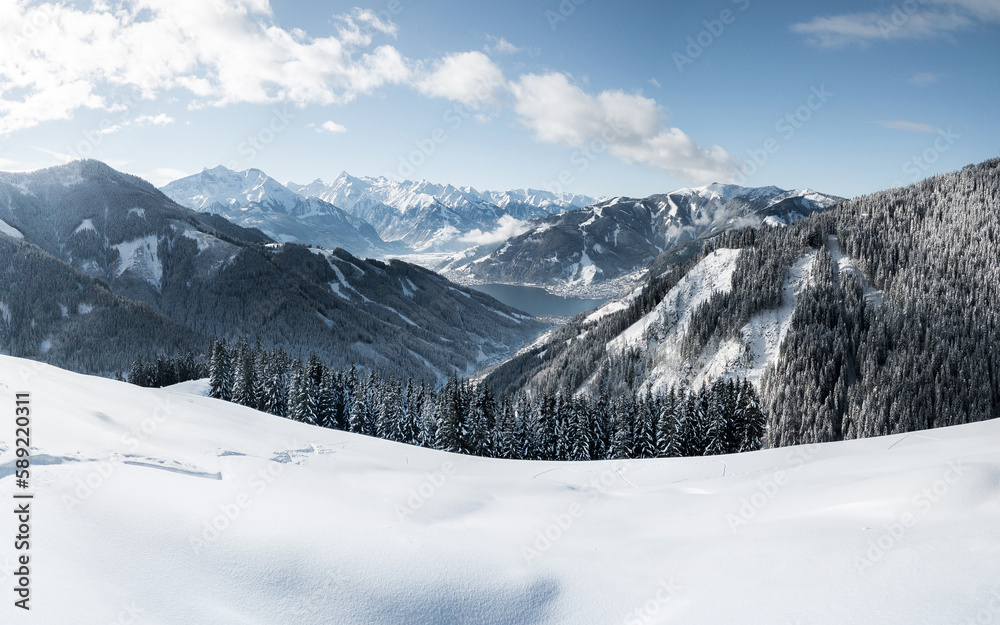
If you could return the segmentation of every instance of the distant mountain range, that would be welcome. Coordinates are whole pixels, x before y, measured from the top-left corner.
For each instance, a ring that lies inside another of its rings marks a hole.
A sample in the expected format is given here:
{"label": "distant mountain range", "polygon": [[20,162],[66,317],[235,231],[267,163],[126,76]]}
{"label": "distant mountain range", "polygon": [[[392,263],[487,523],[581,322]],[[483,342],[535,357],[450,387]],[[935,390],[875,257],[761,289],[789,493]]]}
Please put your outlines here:
{"label": "distant mountain range", "polygon": [[[78,370],[105,374],[127,369],[131,358],[177,349],[201,351],[212,337],[246,337],[302,355],[315,351],[331,363],[350,364],[431,380],[470,372],[511,352],[535,336],[543,325],[483,294],[460,287],[423,268],[397,261],[362,260],[343,250],[330,251],[274,242],[260,231],[235,225],[216,213],[197,212],[178,205],[147,182],[94,161],[78,161],[64,166],[26,174],[0,174],[0,352],[41,359]],[[291,192],[280,205],[281,189],[258,177],[263,196],[245,196],[263,209],[283,210],[286,216],[316,216],[314,201],[297,203]],[[204,196],[202,207],[226,206],[223,195]],[[215,172],[222,184],[230,181],[225,172]],[[319,214],[338,216],[322,205]]]}
{"label": "distant mountain range", "polygon": [[479,192],[472,188],[407,181],[400,182],[384,178],[357,178],[342,172],[330,185],[318,179],[307,185],[282,184],[256,168],[238,173],[221,166],[170,183],[160,189],[177,203],[195,210],[220,214],[243,226],[257,228],[276,241],[315,244],[330,248],[341,247],[354,253],[381,256],[407,252],[458,251],[484,241],[505,239],[512,229],[522,230],[528,227],[523,221],[589,205],[597,200],[585,196],[530,190],[498,192]]}
{"label": "distant mountain range", "polygon": [[573,293],[598,292],[601,286],[643,270],[660,254],[681,244],[740,226],[786,225],[841,202],[841,198],[807,190],[786,191],[776,187],[750,188],[733,185],[712,184],[704,187],[688,188],[643,199],[615,198],[584,208],[546,217],[532,223],[532,228],[498,245],[488,245],[466,251],[438,267],[451,278],[466,282],[532,284]]}
{"label": "distant mountain range", "polygon": [[289,189],[307,196],[323,199],[372,224],[383,238],[394,241],[401,241],[417,251],[435,251],[462,250],[486,238],[502,236],[504,222],[529,220],[589,205],[598,200],[587,196],[526,189],[500,192],[488,191],[480,192],[472,188],[433,184],[426,181],[397,181],[386,178],[354,177],[343,171],[330,185],[317,180],[307,185],[288,184]]}
{"label": "distant mountain range", "polygon": [[303,196],[290,190],[258,169],[236,172],[220,166],[173,182],[163,187],[161,191],[177,203],[197,211],[220,215],[241,226],[258,229],[275,241],[318,245],[330,249],[340,247],[361,255],[378,255],[404,250],[404,246],[387,244],[370,224],[319,198]]}

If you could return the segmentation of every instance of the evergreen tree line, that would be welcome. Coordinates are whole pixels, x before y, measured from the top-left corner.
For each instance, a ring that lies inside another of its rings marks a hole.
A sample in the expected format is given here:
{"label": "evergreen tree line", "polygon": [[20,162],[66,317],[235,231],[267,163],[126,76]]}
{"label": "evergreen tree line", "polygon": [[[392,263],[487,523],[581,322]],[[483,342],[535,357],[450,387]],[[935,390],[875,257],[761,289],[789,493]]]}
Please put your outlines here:
{"label": "evergreen tree line", "polygon": [[304,362],[279,349],[265,350],[242,339],[231,345],[221,340],[213,341],[208,366],[210,395],[293,420],[451,452],[498,458],[541,460],[589,460],[713,455],[760,449],[766,421],[752,385],[746,381],[724,380],[696,392],[673,389],[660,396],[623,394],[613,397],[602,393],[593,398],[576,397],[567,392],[545,393],[531,399],[525,394],[497,398],[486,384],[473,385],[453,377],[437,389],[427,383],[383,378],[376,373],[330,367],[313,354]]}
{"label": "evergreen tree line", "polygon": [[159,355],[153,360],[146,362],[139,356],[134,359],[128,374],[128,382],[143,387],[159,388],[192,380],[196,380],[206,377],[208,373],[207,367],[201,358],[196,359],[193,352],[189,351],[182,355],[169,356]]}

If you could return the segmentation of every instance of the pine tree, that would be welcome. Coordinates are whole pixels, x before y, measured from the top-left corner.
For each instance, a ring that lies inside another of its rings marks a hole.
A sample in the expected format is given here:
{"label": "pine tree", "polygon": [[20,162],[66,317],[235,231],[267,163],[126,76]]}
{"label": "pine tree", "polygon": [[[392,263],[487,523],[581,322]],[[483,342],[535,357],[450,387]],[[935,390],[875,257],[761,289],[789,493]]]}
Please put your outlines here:
{"label": "pine tree", "polygon": [[378,436],[384,439],[403,442],[402,423],[403,417],[402,400],[396,382],[387,382],[378,402]]}
{"label": "pine tree", "polygon": [[452,377],[438,395],[436,406],[437,429],[435,447],[443,451],[459,453],[461,449],[461,435],[463,424],[461,409],[461,400],[457,380]]}
{"label": "pine tree", "polygon": [[256,368],[253,354],[245,339],[241,338],[237,344],[234,359],[234,366],[235,372],[232,393],[232,401],[241,405],[255,408],[258,406],[256,373]]}
{"label": "pine tree", "polygon": [[319,426],[329,428],[339,428],[338,411],[339,391],[336,373],[324,366],[320,376],[320,383],[317,389],[317,418]]}
{"label": "pine tree", "polygon": [[413,445],[419,445],[421,440],[422,398],[420,391],[413,383],[413,379],[408,379],[403,392],[402,402],[403,410],[401,420],[400,437],[402,442]]}
{"label": "pine tree", "polygon": [[146,378],[144,363],[140,357],[136,356],[132,363],[128,379],[129,383],[142,387],[149,386],[149,384]]}
{"label": "pine tree", "polygon": [[316,409],[317,397],[318,393],[313,383],[307,367],[302,366],[301,362],[296,362],[292,369],[289,390],[289,418],[304,423],[317,426]]}
{"label": "pine tree", "polygon": [[573,434],[572,447],[569,460],[590,460],[593,458],[591,454],[593,449],[592,438],[593,426],[591,422],[591,412],[585,402],[583,405],[577,405],[573,412],[573,422],[570,424],[573,430]]}
{"label": "pine tree", "polygon": [[739,398],[737,410],[741,413],[739,420],[744,428],[742,433],[739,451],[741,452],[757,450],[761,448],[766,424],[766,418],[760,407],[758,395],[750,382],[744,380],[739,387]]}
{"label": "pine tree", "polygon": [[656,439],[656,426],[659,414],[658,403],[647,390],[645,397],[640,400],[636,407],[637,425],[635,449],[635,458],[652,458],[657,456]]}
{"label": "pine tree", "polygon": [[260,377],[261,389],[259,404],[262,411],[282,417],[288,415],[289,377],[289,367],[287,354],[279,348],[269,353],[262,353],[262,366],[263,372]]}
{"label": "pine tree", "polygon": [[556,458],[556,400],[554,394],[546,393],[541,396],[535,411],[536,413],[534,429],[537,460],[551,460]]}
{"label": "pine tree", "polygon": [[356,433],[366,433],[366,429],[369,418],[368,394],[365,382],[358,377],[352,366],[350,381],[349,379],[351,399],[348,420],[348,426],[350,431]]}

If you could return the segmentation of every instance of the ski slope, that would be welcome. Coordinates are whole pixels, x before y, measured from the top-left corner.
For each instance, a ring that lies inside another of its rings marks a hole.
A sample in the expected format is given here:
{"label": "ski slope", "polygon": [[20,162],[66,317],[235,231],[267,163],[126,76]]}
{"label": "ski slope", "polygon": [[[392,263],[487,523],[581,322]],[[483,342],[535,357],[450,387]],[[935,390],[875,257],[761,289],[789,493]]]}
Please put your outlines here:
{"label": "ski slope", "polygon": [[505,623],[870,624],[1000,622],[1000,422],[987,422],[915,434],[711,458],[575,463],[518,462],[462,457],[299,424],[201,396],[204,382],[152,391],[0,355],[0,497],[6,510],[13,500],[14,392],[31,391],[33,408],[31,611],[13,608],[14,515],[0,514],[0,624],[101,625],[113,623],[367,624]]}

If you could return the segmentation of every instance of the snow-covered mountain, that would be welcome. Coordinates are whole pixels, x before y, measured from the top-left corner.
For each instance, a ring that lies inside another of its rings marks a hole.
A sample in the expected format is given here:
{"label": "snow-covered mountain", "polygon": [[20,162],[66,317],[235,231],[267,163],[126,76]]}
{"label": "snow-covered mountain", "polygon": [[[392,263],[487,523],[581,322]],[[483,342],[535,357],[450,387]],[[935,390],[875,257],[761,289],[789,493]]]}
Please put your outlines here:
{"label": "snow-covered mountain", "polygon": [[0,259],[0,352],[41,358],[89,372],[108,373],[127,369],[132,358],[181,349],[204,352],[209,338],[258,337],[264,345],[283,348],[295,354],[316,352],[328,361],[432,380],[458,373],[464,375],[512,353],[544,326],[482,293],[463,288],[426,269],[398,261],[362,260],[343,250],[310,249],[302,245],[274,243],[260,232],[234,225],[219,215],[194,211],[178,205],[147,182],[94,161],[81,161],[38,172],[0,175]]}
{"label": "snow-covered mountain", "polygon": [[463,250],[474,244],[500,237],[514,227],[514,221],[525,221],[589,205],[597,200],[586,196],[525,189],[499,192],[491,191],[480,192],[470,187],[434,184],[426,181],[397,181],[383,177],[354,177],[343,171],[331,184],[318,180],[306,185],[288,184],[289,189],[304,196],[315,197],[331,203],[372,224],[382,238],[388,241],[401,241],[418,251],[438,251]]}
{"label": "snow-covered mountain", "polygon": [[857,438],[1000,417],[1000,293],[997,269],[1000,265],[1000,158],[911,185],[853,199],[784,227],[732,230],[674,247],[651,264],[642,287],[550,332],[509,362],[493,370],[485,381],[499,393],[570,391],[589,394],[662,393],[677,387],[699,387],[727,377],[752,380],[759,388],[763,410],[769,415],[768,444],[773,446]]}
{"label": "snow-covered mountain", "polygon": [[576,208],[580,208],[595,203],[596,199],[584,195],[525,189],[502,191],[478,191],[471,187],[459,187],[436,184],[425,181],[397,181],[382,177],[355,177],[343,171],[333,182],[328,184],[318,179],[307,185],[288,183],[288,189],[304,195],[319,198],[348,210],[353,209],[358,202],[369,196],[402,212],[425,206],[435,199],[452,209],[464,209],[470,207],[484,208],[491,205],[501,208],[507,214],[520,219],[528,219]]}
{"label": "snow-covered mountain", "polygon": [[[30,490],[30,535],[30,619],[13,603],[17,552],[11,539],[0,545],[0,578],[12,597],[0,604],[2,623],[242,623],[248,625],[397,625],[401,623],[480,623],[550,625],[593,623],[695,623],[707,625],[975,623],[995,618],[1000,546],[996,527],[1000,494],[1000,420],[903,435],[712,457],[582,462],[523,462],[456,455],[298,423],[204,396],[204,381],[154,390],[68,372],[27,360],[0,356],[0,405],[15,406],[15,393],[32,393]],[[12,428],[0,436],[0,496],[12,502],[16,456]]]}
{"label": "snow-covered mountain", "polygon": [[736,227],[787,224],[834,205],[842,199],[808,190],[785,191],[776,187],[749,188],[732,185],[713,184],[702,187],[684,189],[643,199],[613,198],[585,208],[547,217],[534,222],[532,228],[498,246],[486,246],[459,254],[440,268],[448,275],[462,281],[530,284],[578,292],[594,289],[645,268],[656,256],[680,244]]}
{"label": "snow-covered mountain", "polygon": [[379,255],[401,249],[383,241],[370,224],[345,212],[333,204],[316,197],[307,197],[294,192],[260,170],[254,168],[239,173],[221,166],[171,182],[160,190],[179,204],[198,211],[221,215],[241,226],[258,229],[276,241],[318,245],[330,249],[340,247],[359,255]]}
{"label": "snow-covered mountain", "polygon": [[[780,287],[780,298],[776,305],[751,316],[730,336],[710,342],[694,354],[687,346],[697,331],[695,326],[705,321],[699,318],[699,309],[711,300],[733,292],[733,279],[742,249],[717,248],[685,271],[665,292],[661,300],[630,323],[621,325],[602,348],[600,371],[591,376],[577,389],[584,392],[598,392],[617,363],[628,361],[642,362],[641,387],[655,393],[665,393],[671,388],[688,387],[699,388],[720,379],[747,379],[759,386],[765,370],[779,360],[781,347],[792,326],[792,320],[805,293],[816,288],[821,281],[822,268],[814,265],[821,253],[828,254],[834,270],[833,278],[838,284],[842,276],[850,275],[859,281],[867,304],[875,308],[881,304],[882,293],[872,287],[859,269],[857,261],[844,255],[836,236],[830,235],[821,250],[804,250],[796,257]],[[623,297],[612,301],[581,318],[582,331],[570,341],[585,341],[589,335],[608,336],[601,323],[634,305],[644,290],[640,287]]]}

